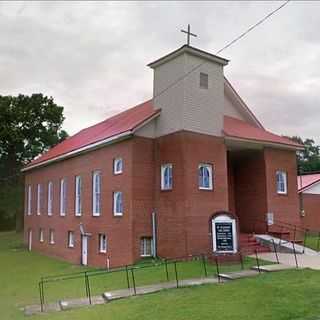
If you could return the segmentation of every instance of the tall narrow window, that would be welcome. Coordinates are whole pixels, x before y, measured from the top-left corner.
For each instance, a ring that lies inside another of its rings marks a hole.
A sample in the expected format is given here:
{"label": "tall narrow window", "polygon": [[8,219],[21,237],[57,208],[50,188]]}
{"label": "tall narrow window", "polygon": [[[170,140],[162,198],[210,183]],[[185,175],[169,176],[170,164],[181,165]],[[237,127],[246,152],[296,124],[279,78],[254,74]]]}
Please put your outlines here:
{"label": "tall narrow window", "polygon": [[165,164],[161,166],[161,189],[164,190],[168,190],[172,189],[172,164]]}
{"label": "tall narrow window", "polygon": [[82,200],[81,196],[82,188],[82,183],[81,176],[76,176],[75,183],[75,215],[77,216],[81,216],[82,210]]}
{"label": "tall narrow window", "polygon": [[106,253],[107,251],[107,238],[105,234],[99,234],[99,252],[102,253]]}
{"label": "tall narrow window", "polygon": [[31,211],[32,207],[31,209],[32,199],[32,189],[31,185],[28,185],[27,192],[27,215],[31,215]]}
{"label": "tall narrow window", "polygon": [[101,172],[99,171],[95,171],[93,174],[93,216],[99,216],[101,212]]}
{"label": "tall narrow window", "polygon": [[68,246],[69,248],[73,248],[75,244],[74,233],[73,231],[68,231]]}
{"label": "tall narrow window", "polygon": [[122,192],[121,192],[117,191],[119,192],[114,192],[113,197],[113,212],[115,216],[122,216],[123,214],[123,203]]}
{"label": "tall narrow window", "polygon": [[51,216],[53,211],[53,184],[50,180],[50,182],[48,182],[48,209],[47,207],[48,211],[48,216]]}
{"label": "tall narrow window", "polygon": [[67,182],[65,178],[62,178],[60,182],[60,214],[61,216],[65,216],[66,215],[67,197]]}
{"label": "tall narrow window", "polygon": [[276,172],[276,181],[277,193],[280,194],[287,194],[287,173],[284,171],[279,170],[277,171]]}
{"label": "tall narrow window", "polygon": [[44,232],[42,228],[40,228],[39,231],[39,240],[40,242],[44,242]]}
{"label": "tall narrow window", "polygon": [[40,215],[41,214],[42,196],[42,186],[43,185],[39,184],[37,186],[37,215]]}
{"label": "tall narrow window", "polygon": [[123,162],[122,158],[117,158],[115,159],[114,160],[114,174],[121,174],[123,171]]}
{"label": "tall narrow window", "polygon": [[54,244],[55,243],[54,234],[54,230],[53,229],[49,229],[49,244]]}
{"label": "tall narrow window", "polygon": [[140,256],[143,257],[148,257],[153,255],[152,237],[142,237],[140,241]]}
{"label": "tall narrow window", "polygon": [[213,188],[213,176],[212,165],[208,164],[200,164],[198,169],[199,189],[206,190],[212,190]]}

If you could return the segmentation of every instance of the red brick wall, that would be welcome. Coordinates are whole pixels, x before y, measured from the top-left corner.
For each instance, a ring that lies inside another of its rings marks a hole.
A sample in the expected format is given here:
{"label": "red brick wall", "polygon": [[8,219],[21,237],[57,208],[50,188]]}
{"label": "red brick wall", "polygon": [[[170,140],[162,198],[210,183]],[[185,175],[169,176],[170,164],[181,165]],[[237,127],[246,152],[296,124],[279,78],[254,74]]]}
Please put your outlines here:
{"label": "red brick wall", "polygon": [[[158,228],[159,241],[158,251],[159,255],[167,257],[173,257],[184,256],[188,254],[197,254],[211,250],[211,236],[209,233],[209,222],[211,215],[217,211],[228,209],[228,195],[227,178],[226,149],[223,139],[205,135],[183,131],[159,138],[156,142],[156,209],[159,223]],[[209,163],[213,165],[214,177],[214,188],[210,191],[199,190],[198,185],[198,165],[201,163]],[[173,191],[160,191],[160,165],[166,163],[173,163]]]}
{"label": "red brick wall", "polygon": [[267,210],[266,198],[265,169],[264,156],[262,151],[244,151],[234,158],[232,162],[234,167],[235,183],[236,213],[239,218],[241,232],[265,232],[265,225],[260,220],[264,221]]}
{"label": "red brick wall", "polygon": [[[264,154],[265,154],[266,172],[267,200],[268,212],[273,212],[275,220],[282,221],[297,225],[301,225],[301,220],[299,210],[299,202],[297,190],[297,174],[296,155],[295,151],[291,151],[268,148],[266,148]],[[287,172],[287,186],[288,191],[286,195],[278,194],[276,188],[276,170],[282,170]]]}
{"label": "red brick wall", "polygon": [[[133,217],[131,200],[132,194],[132,148],[133,140],[128,140],[88,153],[26,173],[26,185],[32,184],[32,216],[25,216],[25,238],[27,242],[27,230],[32,227],[33,233],[33,248],[46,254],[63,258],[72,262],[79,263],[81,258],[81,247],[79,225],[82,221],[86,232],[92,233],[88,245],[88,264],[98,266],[105,266],[107,255],[110,257],[111,266],[133,263],[134,259],[131,239],[133,238],[132,221]],[[92,217],[92,172],[99,169],[102,173],[102,212],[100,217]],[[82,217],[76,217],[74,211],[75,175],[82,175]],[[124,216],[114,218],[112,209],[113,203],[113,191],[123,191],[124,201]],[[67,178],[67,212],[65,217],[61,217],[59,208],[60,178]],[[40,217],[36,215],[36,183],[42,183],[44,189],[44,209]],[[53,213],[51,217],[47,216],[47,187],[48,181],[52,181],[54,185],[53,208]],[[105,233],[108,238],[108,253],[103,255],[98,252],[98,233]],[[113,175],[113,157],[122,156],[124,163],[124,174]],[[76,239],[75,248],[67,248],[67,230],[74,230]],[[53,228],[55,232],[55,245],[48,244],[48,238],[49,228]],[[39,243],[38,231],[41,226],[45,231],[45,243]]]}
{"label": "red brick wall", "polygon": [[152,213],[154,209],[154,191],[155,179],[154,144],[154,140],[140,137],[136,137],[133,139],[132,168],[132,192],[133,232],[133,244],[134,260],[140,260],[140,241],[141,237],[152,237]]}
{"label": "red brick wall", "polygon": [[305,212],[305,216],[301,219],[303,227],[309,229],[313,231],[320,231],[320,195],[318,194],[302,194],[303,198],[303,207]]}

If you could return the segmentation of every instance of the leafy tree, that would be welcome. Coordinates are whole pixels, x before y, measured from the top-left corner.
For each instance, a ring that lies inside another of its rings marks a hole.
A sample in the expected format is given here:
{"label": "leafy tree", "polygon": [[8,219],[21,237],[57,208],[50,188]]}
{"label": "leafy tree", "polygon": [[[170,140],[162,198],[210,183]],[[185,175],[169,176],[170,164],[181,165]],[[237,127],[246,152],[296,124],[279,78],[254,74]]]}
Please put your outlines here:
{"label": "leafy tree", "polygon": [[23,177],[20,170],[38,155],[47,150],[67,137],[67,133],[61,129],[64,120],[63,111],[63,107],[55,104],[53,98],[45,96],[42,94],[33,94],[29,96],[21,94],[17,96],[0,96],[0,225],[22,215],[23,201]]}
{"label": "leafy tree", "polygon": [[313,172],[320,171],[320,146],[315,144],[315,140],[308,138],[304,140],[301,137],[295,136],[292,137],[287,137],[292,140],[301,144],[305,147],[303,151],[299,151],[297,154],[298,167],[300,168],[300,172],[304,173],[309,172]]}

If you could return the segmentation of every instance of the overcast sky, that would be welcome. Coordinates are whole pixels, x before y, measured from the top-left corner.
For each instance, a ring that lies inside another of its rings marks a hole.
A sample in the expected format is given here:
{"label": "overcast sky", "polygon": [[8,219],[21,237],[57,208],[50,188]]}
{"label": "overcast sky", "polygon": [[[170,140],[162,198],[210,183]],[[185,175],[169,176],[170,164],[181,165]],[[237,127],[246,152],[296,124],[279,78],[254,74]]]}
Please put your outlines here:
{"label": "overcast sky", "polygon": [[[198,33],[198,38],[192,40],[192,45],[207,51],[214,53],[283,2],[226,2],[97,2],[68,2],[0,2],[0,94],[28,94],[41,92],[54,98],[57,103],[65,107],[65,129],[72,134],[85,127],[152,97],[152,71],[146,64],[179,47],[185,43],[185,35],[179,31],[190,22],[193,32]],[[220,55],[231,60],[224,73],[265,127],[279,134],[299,135],[315,138],[320,144],[320,2],[292,1],[267,21]]]}

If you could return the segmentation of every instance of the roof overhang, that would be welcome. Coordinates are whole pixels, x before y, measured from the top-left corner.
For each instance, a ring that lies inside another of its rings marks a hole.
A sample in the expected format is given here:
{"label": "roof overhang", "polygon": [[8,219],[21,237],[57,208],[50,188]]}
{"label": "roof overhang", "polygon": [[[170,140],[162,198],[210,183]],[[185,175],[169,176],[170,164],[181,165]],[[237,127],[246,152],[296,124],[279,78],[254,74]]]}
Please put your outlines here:
{"label": "roof overhang", "polygon": [[231,136],[225,135],[224,139],[227,145],[238,143],[239,144],[250,144],[255,148],[271,147],[273,148],[290,150],[295,151],[303,150],[305,148],[296,146],[279,143],[272,142],[268,141],[259,140],[244,138]]}
{"label": "roof overhang", "polygon": [[147,65],[151,68],[155,68],[173,59],[182,54],[186,53],[199,57],[203,59],[223,65],[227,65],[229,61],[229,60],[223,58],[212,54],[202,50],[192,47],[193,46],[184,45],[178,49],[156,60],[152,62]]}
{"label": "roof overhang", "polygon": [[[298,189],[298,193],[303,193],[303,192],[308,190],[314,186],[320,183],[320,179],[319,179],[315,181],[306,186],[305,186],[302,188]],[[299,183],[298,184],[299,186]]]}
{"label": "roof overhang", "polygon": [[51,164],[60,161],[80,155],[106,146],[115,143],[131,138],[136,131],[160,115],[161,109],[159,109],[157,113],[142,122],[138,124],[131,130],[126,131],[113,136],[82,147],[71,151],[56,157],[40,162],[33,165],[32,164],[22,169],[21,168],[21,172],[25,172]]}

